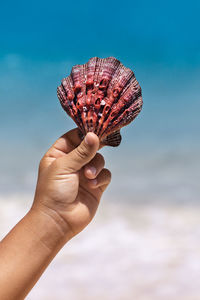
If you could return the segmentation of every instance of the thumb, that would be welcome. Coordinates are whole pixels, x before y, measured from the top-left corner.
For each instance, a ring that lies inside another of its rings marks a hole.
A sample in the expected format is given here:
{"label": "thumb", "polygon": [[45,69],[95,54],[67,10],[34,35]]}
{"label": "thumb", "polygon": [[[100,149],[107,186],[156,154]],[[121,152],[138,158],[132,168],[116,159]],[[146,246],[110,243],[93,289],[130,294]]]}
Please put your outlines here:
{"label": "thumb", "polygon": [[91,132],[88,132],[84,139],[79,146],[69,153],[63,158],[62,166],[64,167],[66,171],[75,172],[79,170],[93,158],[96,154],[96,153],[99,148],[99,140],[96,134],[95,134]]}

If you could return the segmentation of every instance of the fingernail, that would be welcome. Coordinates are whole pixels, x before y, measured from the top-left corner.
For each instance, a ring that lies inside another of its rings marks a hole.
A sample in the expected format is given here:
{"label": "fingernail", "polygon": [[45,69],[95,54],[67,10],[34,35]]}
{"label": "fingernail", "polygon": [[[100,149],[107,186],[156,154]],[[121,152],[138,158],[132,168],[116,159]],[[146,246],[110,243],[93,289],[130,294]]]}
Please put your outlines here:
{"label": "fingernail", "polygon": [[96,173],[96,168],[92,166],[93,167],[89,167],[88,169],[94,176]]}
{"label": "fingernail", "polygon": [[88,133],[85,137],[85,143],[88,144],[89,144],[88,141]]}
{"label": "fingernail", "polygon": [[89,145],[92,145],[93,143],[93,142],[90,137],[90,133],[86,133],[88,134],[85,136],[85,143]]}

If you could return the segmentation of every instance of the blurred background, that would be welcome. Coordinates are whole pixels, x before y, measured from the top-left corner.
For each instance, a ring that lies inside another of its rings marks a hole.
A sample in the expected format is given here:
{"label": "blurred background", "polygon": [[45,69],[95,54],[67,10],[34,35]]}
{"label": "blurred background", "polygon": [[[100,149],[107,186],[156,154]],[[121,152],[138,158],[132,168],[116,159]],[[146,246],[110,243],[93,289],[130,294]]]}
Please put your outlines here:
{"label": "blurred background", "polygon": [[10,229],[28,210],[32,202],[37,176],[38,164],[43,154],[60,135],[74,127],[73,123],[62,109],[56,95],[56,89],[62,78],[69,74],[73,65],[87,62],[90,57],[97,56],[102,57],[115,56],[126,66],[132,68],[142,88],[144,104],[141,114],[129,126],[122,129],[123,142],[118,149],[106,147],[101,151],[105,157],[107,167],[113,172],[112,182],[105,194],[95,219],[84,232],[75,238],[60,252],[27,298],[31,300],[71,299],[82,300],[100,299],[107,300],[152,300],[169,299],[196,300],[200,298],[200,201],[200,141],[199,137],[200,127],[199,115],[200,107],[200,21],[199,16],[200,2],[196,0],[186,1],[104,1],[36,1],[5,1],[0,4],[0,135],[1,142],[0,153],[0,237],[2,238]]}

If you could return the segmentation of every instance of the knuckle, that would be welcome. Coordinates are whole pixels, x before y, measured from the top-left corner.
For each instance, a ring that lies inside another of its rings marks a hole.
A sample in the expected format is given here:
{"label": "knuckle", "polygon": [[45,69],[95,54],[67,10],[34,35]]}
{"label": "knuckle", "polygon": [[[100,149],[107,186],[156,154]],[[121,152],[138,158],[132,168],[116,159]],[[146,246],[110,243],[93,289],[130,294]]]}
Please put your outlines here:
{"label": "knuckle", "polygon": [[81,159],[85,159],[87,156],[88,155],[87,150],[85,147],[81,146],[80,146],[75,149],[76,153]]}
{"label": "knuckle", "polygon": [[96,156],[96,160],[100,165],[104,166],[105,164],[105,160],[103,156],[104,155],[102,155],[99,153],[97,153]]}
{"label": "knuckle", "polygon": [[106,178],[108,181],[109,183],[111,181],[112,175],[110,171],[111,170],[105,169],[105,174]]}
{"label": "knuckle", "polygon": [[100,156],[99,157],[100,161],[103,166],[105,165],[105,161],[104,157],[100,154],[99,153]]}

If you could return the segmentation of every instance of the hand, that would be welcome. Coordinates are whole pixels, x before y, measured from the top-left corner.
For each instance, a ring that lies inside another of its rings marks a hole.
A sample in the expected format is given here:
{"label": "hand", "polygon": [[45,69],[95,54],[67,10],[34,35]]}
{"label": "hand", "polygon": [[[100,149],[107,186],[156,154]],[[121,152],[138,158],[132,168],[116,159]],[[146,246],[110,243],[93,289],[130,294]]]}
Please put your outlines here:
{"label": "hand", "polygon": [[[104,168],[104,159],[100,154],[96,153],[99,147],[99,141],[97,136],[93,133],[89,133],[81,144],[78,135],[78,130],[76,129],[67,133],[60,138],[55,143],[44,156],[40,162],[38,179],[34,202],[32,207],[22,219],[8,234],[0,243],[0,299],[24,299],[28,293],[35,284],[54,257],[67,241],[79,232],[90,222],[94,215],[98,206],[102,193],[110,182],[111,176],[110,172]],[[93,173],[95,167],[97,173]]]}
{"label": "hand", "polygon": [[111,172],[104,168],[104,159],[102,155],[96,152],[99,148],[99,138],[93,133],[89,133],[81,143],[78,133],[78,129],[74,129],[65,134],[55,142],[55,144],[49,149],[40,162],[38,180],[36,190],[34,203],[32,209],[39,210],[46,214],[49,214],[62,229],[67,227],[67,235],[69,239],[81,231],[93,218],[97,209],[102,194],[110,182],[111,178]]}

